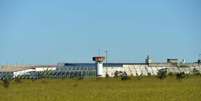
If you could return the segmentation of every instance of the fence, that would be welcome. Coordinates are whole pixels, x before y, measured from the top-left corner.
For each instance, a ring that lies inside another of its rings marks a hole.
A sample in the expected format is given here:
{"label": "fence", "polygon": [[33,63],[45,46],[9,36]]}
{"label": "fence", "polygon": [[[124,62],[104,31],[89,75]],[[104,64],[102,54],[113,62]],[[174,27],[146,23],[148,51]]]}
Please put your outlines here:
{"label": "fence", "polygon": [[71,79],[76,78],[80,79],[89,78],[95,78],[96,76],[96,69],[91,67],[75,67],[71,66],[73,67],[60,67],[56,69],[58,70],[50,71],[52,70],[42,71],[35,71],[29,72],[19,75],[18,75],[15,77],[14,78],[13,72],[4,72],[0,73],[0,78],[1,80],[8,79],[12,79],[16,78],[23,79],[38,79],[47,78],[52,79],[50,78],[64,79],[66,78]]}

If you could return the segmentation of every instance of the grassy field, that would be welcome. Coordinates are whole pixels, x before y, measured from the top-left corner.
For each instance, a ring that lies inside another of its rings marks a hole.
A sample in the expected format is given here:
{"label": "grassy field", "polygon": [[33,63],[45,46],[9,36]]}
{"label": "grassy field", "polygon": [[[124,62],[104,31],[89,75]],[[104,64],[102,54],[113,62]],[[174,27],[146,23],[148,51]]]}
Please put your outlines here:
{"label": "grassy field", "polygon": [[113,79],[109,78],[109,79],[86,80],[55,80],[57,79],[51,80],[38,80],[34,81],[30,80],[22,80],[21,83],[13,81],[9,84],[11,85],[7,88],[3,87],[3,81],[0,82],[0,101],[201,101],[201,76],[193,76],[182,80],[178,80],[174,77],[169,77],[164,80],[161,80],[155,77],[146,77],[140,80],[136,78],[132,78],[131,80],[122,81],[122,80]]}

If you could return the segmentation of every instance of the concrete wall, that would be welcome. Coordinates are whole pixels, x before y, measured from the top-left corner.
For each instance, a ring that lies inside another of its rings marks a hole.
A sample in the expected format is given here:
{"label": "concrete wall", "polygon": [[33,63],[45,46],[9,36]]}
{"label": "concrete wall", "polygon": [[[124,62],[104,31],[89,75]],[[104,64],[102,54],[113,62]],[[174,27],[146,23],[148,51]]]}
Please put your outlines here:
{"label": "concrete wall", "polygon": [[56,70],[56,67],[39,67],[35,68],[35,71],[43,71]]}
{"label": "concrete wall", "polygon": [[103,72],[104,77],[106,75],[106,71],[110,77],[114,77],[114,75],[115,71],[119,71],[126,72],[129,76],[133,75],[132,76],[144,75],[143,76],[153,75],[157,75],[158,71],[161,69],[167,68],[167,72],[170,73],[170,72],[173,73],[185,72],[186,73],[192,73],[192,72],[194,68],[200,71],[201,73],[201,65],[188,65],[191,67],[183,67],[179,68],[175,66],[169,65],[157,65],[153,66],[155,65],[150,66],[145,64],[143,65],[123,65],[123,67],[104,67],[103,70],[104,74]]}
{"label": "concrete wall", "polygon": [[35,71],[35,69],[27,69],[25,70],[13,72],[13,78],[17,77],[18,76],[24,75],[29,72]]}

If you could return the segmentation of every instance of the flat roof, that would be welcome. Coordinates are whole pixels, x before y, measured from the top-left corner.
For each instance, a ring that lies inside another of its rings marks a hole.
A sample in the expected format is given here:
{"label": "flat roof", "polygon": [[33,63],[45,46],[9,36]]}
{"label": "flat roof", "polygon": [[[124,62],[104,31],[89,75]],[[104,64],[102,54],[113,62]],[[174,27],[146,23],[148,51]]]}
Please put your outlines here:
{"label": "flat roof", "polygon": [[32,68],[20,67],[3,67],[5,68],[0,68],[0,72],[13,72],[20,71],[30,69]]}
{"label": "flat roof", "polygon": [[5,65],[4,67],[3,65],[1,69],[0,67],[0,72],[13,72],[25,70],[29,69],[42,68],[53,68],[57,66],[55,65]]}
{"label": "flat roof", "polygon": [[[123,67],[123,65],[148,65],[147,63],[103,63],[103,66],[106,67]],[[94,63],[63,63],[63,66],[60,66],[63,67],[64,66],[65,67],[69,67],[67,66],[72,67],[72,66],[79,67],[94,67],[97,65]],[[151,67],[167,67],[165,66],[169,67],[173,67],[178,66],[176,64],[166,63],[149,63],[150,68]],[[198,64],[192,63],[184,63],[183,65],[194,66]]]}
{"label": "flat roof", "polygon": [[[146,65],[146,63],[103,63],[103,66],[106,67],[123,67],[123,65]],[[69,67],[68,66],[70,67],[72,66],[83,67],[94,67],[97,65],[94,63],[63,63],[64,68],[65,67]]]}

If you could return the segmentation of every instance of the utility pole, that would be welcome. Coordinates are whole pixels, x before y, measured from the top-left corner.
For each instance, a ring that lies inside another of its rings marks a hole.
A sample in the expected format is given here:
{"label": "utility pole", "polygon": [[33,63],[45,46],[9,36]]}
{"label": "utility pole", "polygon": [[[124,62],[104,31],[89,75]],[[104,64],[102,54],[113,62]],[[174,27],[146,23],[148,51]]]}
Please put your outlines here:
{"label": "utility pole", "polygon": [[101,53],[101,49],[99,47],[98,51],[98,55],[99,57]]}
{"label": "utility pole", "polygon": [[108,60],[108,50],[105,50],[106,63],[106,78],[108,75],[108,68],[107,64]]}
{"label": "utility pole", "polygon": [[106,60],[106,64],[108,60],[108,52],[109,51],[105,50]]}

